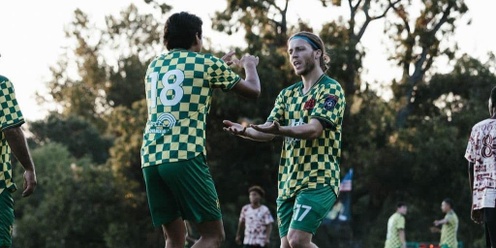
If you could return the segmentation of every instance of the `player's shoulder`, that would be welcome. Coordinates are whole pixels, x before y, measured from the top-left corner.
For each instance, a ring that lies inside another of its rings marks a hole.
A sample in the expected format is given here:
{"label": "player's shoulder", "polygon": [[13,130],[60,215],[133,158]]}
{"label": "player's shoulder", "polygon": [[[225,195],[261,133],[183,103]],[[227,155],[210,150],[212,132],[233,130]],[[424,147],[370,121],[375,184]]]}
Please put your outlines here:
{"label": "player's shoulder", "polygon": [[340,83],[335,79],[327,75],[324,75],[322,79],[320,80],[322,80],[320,85],[321,85],[326,88],[330,88],[335,89],[339,91],[343,91],[343,89]]}
{"label": "player's shoulder", "polygon": [[10,80],[5,76],[1,75],[0,76],[0,83],[2,83]]}
{"label": "player's shoulder", "polygon": [[489,118],[478,122],[472,127],[472,130],[477,131],[475,130],[484,129],[489,126],[496,126],[496,119]]}
{"label": "player's shoulder", "polygon": [[261,206],[260,206],[263,211],[270,211],[270,208],[269,210],[268,206],[262,204]]}

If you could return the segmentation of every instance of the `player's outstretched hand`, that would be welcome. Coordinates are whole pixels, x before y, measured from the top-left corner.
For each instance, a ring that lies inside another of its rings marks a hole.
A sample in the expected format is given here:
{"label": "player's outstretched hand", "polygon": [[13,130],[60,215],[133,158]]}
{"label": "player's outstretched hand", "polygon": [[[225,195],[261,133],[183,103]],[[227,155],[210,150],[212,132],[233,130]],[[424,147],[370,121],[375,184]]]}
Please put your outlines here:
{"label": "player's outstretched hand", "polygon": [[25,197],[29,196],[30,195],[34,192],[35,189],[37,184],[36,175],[34,171],[30,170],[26,170],[24,173],[23,178],[24,176],[24,181],[23,185],[24,191],[22,192],[22,196]]}
{"label": "player's outstretched hand", "polygon": [[239,60],[235,58],[234,54],[236,53],[234,51],[230,51],[220,58],[228,64],[228,65],[237,64],[238,64]]}
{"label": "player's outstretched hand", "polygon": [[224,126],[223,129],[231,134],[239,136],[243,136],[244,135],[246,131],[246,127],[238,123],[232,122],[228,120],[224,120],[223,122]]}
{"label": "player's outstretched hand", "polygon": [[250,125],[252,128],[260,132],[278,135],[280,134],[280,124],[276,121],[275,121],[271,123],[266,123],[259,125]]}

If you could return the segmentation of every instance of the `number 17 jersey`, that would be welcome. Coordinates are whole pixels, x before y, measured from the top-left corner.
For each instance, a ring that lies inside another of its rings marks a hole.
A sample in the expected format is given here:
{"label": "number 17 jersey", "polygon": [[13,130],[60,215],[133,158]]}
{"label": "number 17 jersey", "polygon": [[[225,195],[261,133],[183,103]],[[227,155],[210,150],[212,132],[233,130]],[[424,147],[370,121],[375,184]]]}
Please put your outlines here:
{"label": "number 17 jersey", "polygon": [[222,60],[210,54],[204,54],[183,50],[175,49],[158,56],[149,64],[145,78],[145,88],[148,116],[143,136],[143,141],[141,149],[141,157],[142,167],[150,166],[190,159],[196,157],[201,153],[206,154],[205,144],[206,130],[206,118],[210,109],[211,99],[213,89],[219,88],[225,91],[230,90],[241,78]]}

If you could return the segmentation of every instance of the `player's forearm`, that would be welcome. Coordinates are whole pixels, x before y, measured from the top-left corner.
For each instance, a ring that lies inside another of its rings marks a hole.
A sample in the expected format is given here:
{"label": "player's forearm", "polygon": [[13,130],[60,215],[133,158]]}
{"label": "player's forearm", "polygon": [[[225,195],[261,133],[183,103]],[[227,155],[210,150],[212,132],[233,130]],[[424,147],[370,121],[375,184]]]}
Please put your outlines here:
{"label": "player's forearm", "polygon": [[238,225],[236,234],[237,236],[241,236],[243,230],[244,224],[244,222],[240,222],[242,221],[238,222]]}
{"label": "player's forearm", "polygon": [[272,223],[271,223],[267,225],[266,228],[266,239],[269,240],[270,240],[270,237],[272,229]]}
{"label": "player's forearm", "polygon": [[249,97],[256,98],[260,96],[261,90],[260,80],[258,74],[256,67],[256,65],[249,65],[244,67],[246,76],[245,80],[246,82],[246,86],[251,89],[249,90],[253,93],[249,95]]}
{"label": "player's forearm", "polygon": [[249,139],[254,141],[265,142],[272,140],[275,136],[275,135],[258,131],[250,127],[247,127],[243,136],[242,137]]}
{"label": "player's forearm", "polygon": [[471,191],[473,190],[473,186],[474,172],[474,163],[469,162],[468,167],[468,172],[469,186]]}
{"label": "player's forearm", "polygon": [[399,238],[401,242],[403,247],[406,247],[406,241],[405,234],[404,230],[400,230],[399,233]]}
{"label": "player's forearm", "polygon": [[23,132],[20,127],[15,127],[9,128],[3,131],[9,145],[14,155],[19,161],[24,169],[28,171],[35,171],[35,167],[31,157],[25,137]]}
{"label": "player's forearm", "polygon": [[280,128],[281,136],[289,137],[299,139],[305,139],[310,140],[315,139],[321,136],[322,132],[322,129],[318,129],[312,124],[304,124],[306,125],[294,126],[283,126]]}
{"label": "player's forearm", "polygon": [[438,224],[443,225],[447,223],[448,223],[448,219],[443,219],[439,221],[438,220]]}

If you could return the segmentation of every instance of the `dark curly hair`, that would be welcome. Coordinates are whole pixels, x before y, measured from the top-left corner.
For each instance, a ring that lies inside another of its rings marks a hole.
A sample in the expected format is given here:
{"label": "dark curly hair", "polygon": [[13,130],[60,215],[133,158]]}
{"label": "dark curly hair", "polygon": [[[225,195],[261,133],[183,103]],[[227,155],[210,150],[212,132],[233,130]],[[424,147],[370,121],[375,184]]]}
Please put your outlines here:
{"label": "dark curly hair", "polygon": [[257,185],[256,185],[254,186],[253,186],[248,189],[248,193],[252,192],[253,191],[254,191],[260,194],[261,197],[264,197],[265,193],[265,192],[262,187],[261,187]]}
{"label": "dark curly hair", "polygon": [[184,49],[188,49],[196,43],[196,34],[201,40],[202,34],[202,27],[203,21],[197,16],[184,11],[171,15],[166,21],[164,29],[163,42],[167,49],[170,50],[178,48]]}

